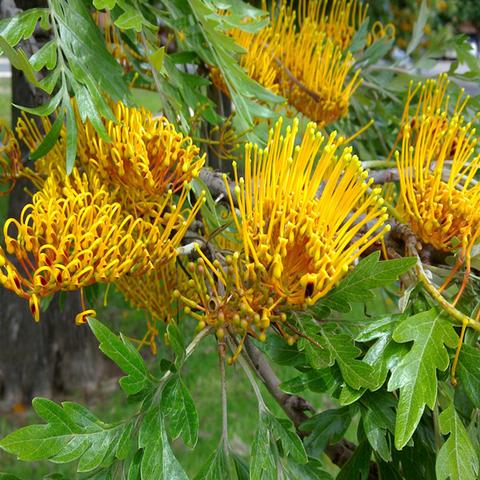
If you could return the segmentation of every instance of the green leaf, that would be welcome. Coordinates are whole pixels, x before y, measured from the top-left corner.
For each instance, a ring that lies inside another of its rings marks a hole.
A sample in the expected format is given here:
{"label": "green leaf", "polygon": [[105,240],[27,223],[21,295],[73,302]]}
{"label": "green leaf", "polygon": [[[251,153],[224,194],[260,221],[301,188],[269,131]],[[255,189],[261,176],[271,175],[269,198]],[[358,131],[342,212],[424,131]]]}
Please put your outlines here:
{"label": "green leaf", "polygon": [[39,20],[43,26],[48,25],[48,8],[30,8],[12,17],[0,20],[0,36],[2,36],[11,47],[15,47],[20,41],[30,38],[32,35]]}
{"label": "green leaf", "polygon": [[141,32],[144,21],[143,16],[141,12],[138,8],[132,7],[125,3],[122,7],[124,10],[122,14],[115,20],[115,24],[118,28],[126,30],[133,29],[138,32]]}
{"label": "green leaf", "polygon": [[436,464],[436,472],[437,480],[477,480],[479,471],[479,461],[477,451],[474,447],[464,426],[453,405],[451,405],[440,414],[439,418],[439,422],[441,433],[449,436],[438,452]]}
{"label": "green leaf", "polygon": [[193,448],[196,444],[198,438],[199,420],[195,405],[188,390],[180,377],[176,374],[166,384],[162,392],[161,404],[164,415],[168,422],[167,424],[170,435],[174,439],[182,435],[185,444]]}
{"label": "green leaf", "polygon": [[285,465],[286,473],[289,475],[285,478],[291,479],[312,480],[333,480],[333,478],[328,472],[324,470],[322,463],[318,460],[313,458],[309,458],[308,463],[304,464],[300,464],[290,461]]}
{"label": "green leaf", "polygon": [[56,66],[57,62],[57,48],[56,43],[53,39],[42,46],[35,54],[30,57],[30,62],[35,70],[38,71],[45,67],[49,70],[51,70]]}
{"label": "green leaf", "polygon": [[458,376],[468,397],[472,402],[476,408],[480,408],[480,350],[465,343],[462,347],[459,359]]}
{"label": "green leaf", "polygon": [[36,107],[30,108],[28,107],[15,105],[16,107],[21,109],[31,114],[41,116],[48,116],[52,114],[55,110],[64,96],[65,92],[63,87],[58,90],[58,91],[48,102],[43,105]]}
{"label": "green leaf", "polygon": [[429,11],[426,0],[422,0],[421,6],[417,16],[416,22],[414,26],[411,39],[407,47],[406,53],[409,55],[416,49],[420,42],[422,38],[424,33],[424,29],[429,16]]}
{"label": "green leaf", "polygon": [[379,455],[384,461],[389,462],[392,460],[391,450],[388,433],[394,434],[395,420],[395,412],[396,402],[393,396],[382,390],[375,393],[368,393],[361,399],[362,425],[367,439],[371,446]]}
{"label": "green leaf", "polygon": [[113,453],[124,428],[125,424],[111,425],[92,421],[92,414],[88,411],[83,415],[84,408],[75,404],[66,403],[63,407],[47,399],[35,398],[32,403],[35,410],[40,417],[47,421],[47,424],[33,425],[22,428],[8,435],[0,441],[0,447],[4,450],[17,456],[19,460],[33,461],[47,459],[56,463],[65,463],[80,459],[77,470],[85,472],[93,470],[100,465],[107,466],[113,461]]}
{"label": "green leaf", "polygon": [[348,385],[357,390],[363,387],[370,388],[374,388],[377,386],[373,374],[373,370],[372,366],[356,358],[361,354],[361,350],[353,344],[350,336],[346,334],[336,334],[324,331],[324,344],[331,352],[342,374],[343,378]]}
{"label": "green leaf", "polygon": [[183,335],[181,331],[176,323],[172,321],[168,323],[167,329],[167,333],[170,345],[172,349],[176,356],[175,360],[175,364],[177,367],[182,364],[185,357],[185,341]]}
{"label": "green leaf", "polygon": [[269,416],[269,421],[273,437],[281,443],[284,455],[290,457],[297,462],[301,464],[306,463],[308,459],[305,449],[301,440],[295,431],[294,431],[292,423],[288,420],[276,418],[270,415]]}
{"label": "green leaf", "polygon": [[160,72],[162,70],[164,58],[165,56],[165,47],[163,46],[155,51],[155,52],[148,57],[150,62],[155,69]]}
{"label": "green leaf", "polygon": [[284,382],[279,386],[285,393],[297,394],[309,390],[319,393],[323,393],[332,391],[341,384],[341,378],[337,368],[325,368],[327,369],[315,370],[312,369],[298,376]]}
{"label": "green leaf", "polygon": [[3,49],[3,53],[7,56],[11,63],[14,68],[23,72],[28,81],[33,85],[39,88],[42,88],[42,86],[38,81],[35,75],[35,72],[26,55],[24,51],[20,48],[15,49],[11,47],[5,39],[0,35],[0,48]]}
{"label": "green leaf", "polygon": [[0,480],[21,480],[20,478],[11,474],[7,473],[1,473],[0,471]]}
{"label": "green leaf", "polygon": [[117,2],[117,0],[93,0],[93,4],[94,6],[97,10],[101,10],[105,9],[112,10],[115,6]]}
{"label": "green leaf", "polygon": [[309,322],[307,318],[303,318],[298,323],[299,328],[301,328],[303,332],[310,340],[306,338],[300,338],[297,343],[297,347],[300,351],[304,351],[308,363],[315,369],[322,369],[331,366],[334,362],[334,357],[332,351],[325,345],[324,338],[319,333],[320,328],[316,325]]}
{"label": "green leaf", "polygon": [[403,448],[411,437],[417,426],[426,405],[431,409],[434,407],[437,395],[437,379],[436,370],[445,371],[449,364],[449,355],[445,346],[453,348],[457,345],[458,337],[450,321],[446,320],[435,308],[407,318],[400,323],[393,333],[393,340],[399,343],[414,342],[410,350],[393,369],[388,385],[389,392],[399,388],[400,392],[395,429],[395,445],[397,449]]}
{"label": "green leaf", "polygon": [[168,480],[188,480],[188,478],[172,452],[164,426],[162,412],[159,407],[154,407],[147,412],[140,428],[139,437],[139,447],[144,448],[144,452],[141,462],[141,479]]}
{"label": "green leaf", "polygon": [[309,454],[318,458],[328,445],[336,443],[342,439],[351,422],[356,409],[351,407],[342,407],[340,408],[327,410],[313,416],[304,422],[300,427],[302,431],[309,432],[305,442],[306,447]]}
{"label": "green leaf", "polygon": [[262,412],[260,416],[258,428],[251,448],[250,469],[250,480],[277,480],[277,457],[276,450],[272,449],[271,440],[271,432],[269,428],[269,423],[268,414]]}
{"label": "green leaf", "polygon": [[88,323],[93,333],[100,343],[99,347],[102,352],[119,366],[127,376],[120,379],[120,384],[123,390],[129,395],[135,394],[143,390],[150,382],[148,371],[140,354],[128,340],[123,335],[117,336],[99,321],[93,318],[89,318]]}
{"label": "green leaf", "polygon": [[376,288],[387,286],[397,280],[399,276],[412,268],[416,264],[416,259],[412,257],[383,261],[379,261],[380,252],[375,252],[361,260],[358,264],[344,280],[332,291],[325,297],[316,304],[321,307],[327,307],[333,310],[344,312],[348,312],[352,309],[350,303],[361,303],[371,299],[374,297],[372,290]]}
{"label": "green leaf", "polygon": [[389,369],[393,368],[408,351],[408,347],[404,344],[399,344],[393,341],[392,334],[401,319],[406,317],[402,315],[392,315],[375,321],[369,322],[366,326],[356,338],[357,342],[373,342],[362,360],[373,367],[372,378],[378,388],[382,386],[386,380]]}
{"label": "green leaf", "polygon": [[68,95],[64,102],[66,109],[66,172],[69,176],[74,167],[75,163],[77,148],[77,134],[78,136],[77,125],[75,115],[72,105],[69,98],[68,99]]}
{"label": "green leaf", "polygon": [[52,149],[56,142],[59,136],[62,127],[65,114],[63,109],[59,111],[50,131],[46,134],[41,144],[37,148],[36,150],[30,153],[29,158],[34,161],[42,157],[48,153]]}
{"label": "green leaf", "polygon": [[196,476],[194,480],[238,480],[238,476],[236,470],[235,463],[229,451],[225,447],[225,442],[222,441],[215,452],[209,457],[207,461],[202,467]]}
{"label": "green leaf", "polygon": [[372,451],[368,441],[362,441],[355,449],[353,454],[342,468],[335,480],[349,480],[354,479],[363,480],[367,479],[369,474],[371,453]]}

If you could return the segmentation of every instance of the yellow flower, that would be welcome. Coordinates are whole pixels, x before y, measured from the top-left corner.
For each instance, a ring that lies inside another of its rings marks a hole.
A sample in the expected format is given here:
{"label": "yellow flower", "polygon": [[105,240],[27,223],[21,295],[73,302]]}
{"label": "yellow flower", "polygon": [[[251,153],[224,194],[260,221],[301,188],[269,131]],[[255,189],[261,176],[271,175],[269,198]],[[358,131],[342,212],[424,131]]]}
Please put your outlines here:
{"label": "yellow flower", "polygon": [[134,201],[166,194],[168,190],[178,193],[198,174],[205,161],[205,156],[200,156],[198,147],[192,143],[191,138],[177,132],[173,124],[169,123],[165,117],[153,118],[151,112],[144,109],[129,108],[120,102],[113,108],[116,122],[106,121],[105,126],[112,142],[106,142],[100,138],[89,122],[81,129],[79,137],[79,156],[81,161],[87,163],[95,169],[105,183],[121,190],[122,195]]}
{"label": "yellow flower", "polygon": [[[415,123],[405,121],[402,131],[402,142],[400,151],[396,155],[400,178],[401,198],[399,208],[412,227],[415,234],[424,242],[432,245],[441,251],[452,252],[460,251],[462,256],[466,257],[468,266],[471,250],[480,233],[480,187],[474,179],[479,168],[480,157],[476,152],[478,141],[475,130],[471,123],[466,123],[460,113],[465,105],[458,101],[453,114],[448,113],[448,100],[442,101],[439,97],[445,94],[443,82],[430,82],[430,87],[437,85],[438,89],[429,88],[430,95],[422,95],[414,117]],[[428,108],[434,104],[437,108]]]}
{"label": "yellow flower", "polygon": [[468,100],[460,95],[453,108],[453,112],[449,112],[449,97],[446,93],[448,82],[445,76],[441,76],[437,81],[431,80],[420,87],[420,99],[413,115],[409,116],[409,106],[415,94],[409,95],[404,113],[401,133],[401,149],[395,154],[399,172],[401,196],[399,203],[399,210],[420,240],[444,252],[458,253],[457,262],[439,291],[447,286],[464,262],[466,267],[462,284],[454,300],[453,305],[459,300],[468,281],[470,271],[471,251],[480,236],[480,184],[475,180],[480,164],[480,156],[477,151],[478,138],[471,122],[466,122],[462,114]]}
{"label": "yellow flower", "polygon": [[[188,183],[197,174],[204,161],[191,141],[176,131],[164,118],[154,119],[146,111],[127,108],[120,103],[115,109],[119,124],[105,122],[112,140],[110,144],[103,142],[89,124],[85,125],[78,121],[79,143],[77,165],[70,177],[66,175],[64,165],[66,133],[63,127],[59,140],[51,151],[34,165],[34,169],[24,169],[23,174],[29,177],[40,190],[33,196],[31,204],[25,207],[19,220],[9,219],[4,228],[8,254],[15,256],[23,270],[22,274],[4,252],[0,250],[1,267],[0,283],[29,301],[33,316],[38,319],[38,300],[61,290],[79,289],[96,282],[117,282],[127,274],[131,277],[142,277],[152,270],[159,271],[174,260],[177,254],[176,250],[204,201],[203,192],[189,208],[186,203],[190,190]],[[31,150],[36,149],[43,137],[34,121],[24,116],[18,127],[19,136]],[[52,127],[49,119],[42,119],[46,133]],[[84,312],[76,320],[80,322],[89,314]]]}
{"label": "yellow flower", "polygon": [[357,258],[389,229],[389,225],[384,226],[387,217],[379,189],[369,189],[372,182],[356,156],[351,154],[351,148],[346,148],[337,154],[337,146],[342,144],[343,138],[337,141],[335,132],[326,140],[311,122],[297,147],[298,120],[286,129],[285,137],[281,135],[281,120],[270,133],[267,147],[263,150],[252,144],[246,146],[244,179],[236,177],[235,195],[238,204],[239,216],[237,216],[232,193],[229,198],[234,219],[242,244],[246,267],[246,280],[259,283],[267,290],[292,305],[312,304],[331,290]]}
{"label": "yellow flower", "polygon": [[[319,32],[311,20],[306,19],[301,26],[300,31],[296,33],[294,21],[289,21],[282,35],[282,49],[281,62],[279,67],[280,85],[280,92],[297,110],[323,126],[347,115],[351,97],[361,83],[359,76],[360,69],[351,74],[353,58],[350,52],[345,53],[323,33]],[[301,54],[298,53],[301,45]]]}

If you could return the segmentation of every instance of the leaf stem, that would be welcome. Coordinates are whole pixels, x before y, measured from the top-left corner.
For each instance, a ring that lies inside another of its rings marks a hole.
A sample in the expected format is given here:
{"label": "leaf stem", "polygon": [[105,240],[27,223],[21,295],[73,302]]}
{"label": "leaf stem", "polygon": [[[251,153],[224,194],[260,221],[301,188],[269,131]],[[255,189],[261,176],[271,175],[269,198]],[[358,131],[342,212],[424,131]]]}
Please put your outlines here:
{"label": "leaf stem", "polygon": [[226,383],[225,360],[225,355],[226,345],[224,341],[218,341],[219,364],[220,368],[221,392],[221,399],[222,421],[222,433],[221,440],[223,444],[226,451],[228,451],[228,409],[227,394]]}
{"label": "leaf stem", "polygon": [[416,250],[412,250],[412,254],[417,257],[416,273],[418,278],[422,283],[427,291],[450,316],[458,323],[462,325],[465,324],[475,330],[480,331],[480,322],[470,317],[456,309],[457,308],[446,300],[432,282],[428,278],[423,267],[421,260]]}

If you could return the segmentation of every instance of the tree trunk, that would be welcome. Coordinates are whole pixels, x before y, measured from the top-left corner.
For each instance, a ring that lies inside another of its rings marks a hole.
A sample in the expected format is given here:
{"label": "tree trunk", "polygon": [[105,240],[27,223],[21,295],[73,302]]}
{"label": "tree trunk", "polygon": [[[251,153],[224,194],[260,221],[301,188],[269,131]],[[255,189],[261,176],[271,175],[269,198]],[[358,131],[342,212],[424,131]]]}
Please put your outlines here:
{"label": "tree trunk", "polygon": [[[56,393],[64,393],[74,390],[93,390],[101,372],[100,366],[100,355],[96,341],[87,326],[76,326],[74,321],[75,315],[81,311],[78,293],[69,293],[60,302],[57,294],[46,311],[42,312],[40,324],[35,323],[29,310],[27,302],[6,289],[0,288],[0,406],[4,409],[9,409],[16,405],[29,404],[32,398],[39,395],[50,397]],[[42,93],[31,86],[20,71],[12,70],[12,103],[29,107],[37,106],[47,100]],[[27,182],[19,182],[9,196],[8,216],[18,217],[23,206],[31,199],[25,190]],[[16,7],[23,9],[44,6],[46,2],[41,0],[17,0],[16,5],[10,0],[1,0],[4,4],[0,6],[0,17],[14,14]],[[48,40],[45,36],[26,43],[23,47],[30,55],[41,44]],[[12,106],[12,127],[16,124],[20,112]]]}

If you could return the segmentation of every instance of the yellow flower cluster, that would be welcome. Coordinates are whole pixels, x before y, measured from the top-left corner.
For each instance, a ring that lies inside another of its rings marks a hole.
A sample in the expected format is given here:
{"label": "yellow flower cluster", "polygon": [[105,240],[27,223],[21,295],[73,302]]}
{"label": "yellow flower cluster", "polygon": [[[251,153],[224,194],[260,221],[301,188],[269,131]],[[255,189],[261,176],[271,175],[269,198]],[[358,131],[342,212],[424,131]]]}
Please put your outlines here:
{"label": "yellow flower cluster", "polygon": [[372,181],[350,148],[341,149],[344,140],[334,133],[326,140],[311,122],[297,145],[298,123],[296,119],[283,136],[281,119],[270,133],[266,148],[262,150],[255,145],[247,144],[245,155],[245,177],[238,178],[235,164],[235,186],[232,191],[225,176],[225,181],[235,229],[232,233],[236,242],[229,245],[234,252],[210,258],[197,247],[200,257],[198,264],[189,264],[190,286],[197,291],[198,296],[192,298],[180,291],[175,294],[188,308],[188,313],[199,321],[199,327],[212,326],[220,337],[228,331],[242,334],[239,350],[247,333],[263,340],[271,324],[289,340],[293,340],[295,332],[286,320],[285,311],[314,304],[337,284],[360,255],[382,237],[390,227],[386,225],[387,215],[379,189],[371,188]]}
{"label": "yellow flower cluster", "polygon": [[[354,35],[365,20],[368,5],[354,0],[335,0],[331,2],[324,0],[301,0],[297,11],[293,7],[293,2],[288,6],[286,0],[271,3],[270,23],[256,34],[233,28],[230,33],[238,45],[245,49],[245,54],[241,56],[240,63],[251,78],[258,82],[268,89],[285,97],[288,104],[322,126],[335,121],[347,114],[351,97],[360,84],[359,71],[352,73],[353,57],[348,50]],[[368,43],[372,43],[382,37],[393,37],[394,32],[391,26],[384,27],[377,21],[368,36]],[[224,82],[217,69],[212,70],[212,79],[219,88],[228,93]]]}
{"label": "yellow flower cluster", "polygon": [[[410,90],[405,110],[401,133],[401,147],[396,156],[400,179],[401,195],[399,205],[400,212],[412,227],[415,234],[424,242],[432,245],[439,250],[447,252],[459,252],[459,264],[454,271],[465,261],[467,278],[470,268],[470,253],[480,234],[480,186],[475,180],[480,164],[480,156],[477,151],[478,138],[471,122],[466,122],[462,114],[468,100],[460,95],[451,113],[449,109],[448,80],[443,74],[438,80],[430,80]],[[409,114],[410,104],[420,90],[419,101],[413,115]],[[462,293],[463,287],[456,298]]]}
{"label": "yellow flower cluster", "polygon": [[[77,167],[69,177],[64,171],[65,131],[53,149],[25,175],[32,179],[39,189],[33,196],[31,203],[24,208],[19,220],[9,219],[5,225],[5,240],[8,254],[15,256],[17,261],[10,260],[4,251],[0,251],[1,274],[0,283],[28,300],[34,317],[39,318],[39,299],[61,290],[79,289],[96,282],[118,282],[134,304],[146,304],[150,310],[157,310],[151,297],[146,298],[141,286],[148,287],[167,273],[177,254],[176,250],[204,200],[202,194],[189,209],[185,205],[189,191],[188,182],[199,172],[204,160],[188,138],[183,138],[165,118],[153,119],[149,113],[119,104],[114,109],[118,123],[104,121],[111,138],[111,143],[103,142],[90,125],[79,124]],[[41,141],[41,135],[34,121],[25,117],[19,123],[19,136],[33,151]],[[51,127],[49,119],[43,120],[46,131]],[[131,286],[133,277],[140,283],[135,287]],[[23,273],[19,272],[17,265],[21,265]]]}

